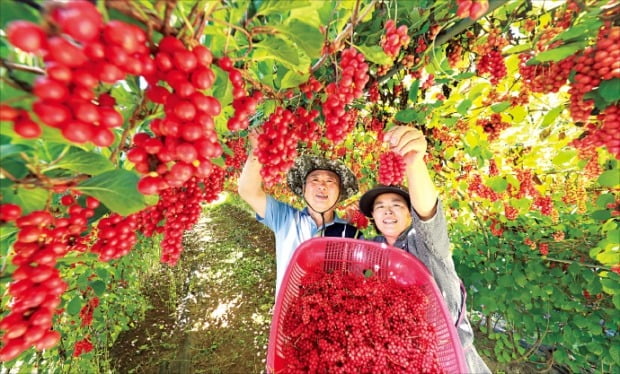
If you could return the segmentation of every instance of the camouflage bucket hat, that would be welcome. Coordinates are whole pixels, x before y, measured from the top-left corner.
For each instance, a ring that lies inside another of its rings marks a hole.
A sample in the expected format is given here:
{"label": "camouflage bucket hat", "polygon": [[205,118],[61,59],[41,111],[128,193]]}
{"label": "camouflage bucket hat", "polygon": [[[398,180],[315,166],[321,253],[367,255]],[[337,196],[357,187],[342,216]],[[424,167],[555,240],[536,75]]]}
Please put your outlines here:
{"label": "camouflage bucket hat", "polygon": [[303,187],[307,176],[311,171],[318,170],[327,170],[336,173],[340,179],[340,200],[345,200],[356,194],[358,191],[357,179],[350,169],[341,162],[336,160],[331,160],[317,156],[304,155],[297,158],[293,166],[289,171],[287,175],[287,182],[290,189],[298,196],[303,197]]}

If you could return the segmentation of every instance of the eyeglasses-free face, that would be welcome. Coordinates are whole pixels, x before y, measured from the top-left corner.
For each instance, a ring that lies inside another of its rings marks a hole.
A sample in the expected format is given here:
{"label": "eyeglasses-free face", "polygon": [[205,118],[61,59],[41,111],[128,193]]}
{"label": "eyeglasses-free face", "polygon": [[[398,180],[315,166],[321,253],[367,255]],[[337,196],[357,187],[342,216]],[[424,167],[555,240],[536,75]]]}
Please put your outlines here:
{"label": "eyeglasses-free face", "polygon": [[401,195],[394,193],[385,193],[376,197],[373,204],[372,216],[377,227],[381,234],[385,236],[389,244],[393,243],[399,235],[409,227],[412,219],[410,210],[406,201]]}
{"label": "eyeglasses-free face", "polygon": [[305,181],[304,196],[311,208],[317,211],[324,211],[335,206],[340,196],[340,181],[338,175],[332,171],[324,170],[314,170],[308,174]]}

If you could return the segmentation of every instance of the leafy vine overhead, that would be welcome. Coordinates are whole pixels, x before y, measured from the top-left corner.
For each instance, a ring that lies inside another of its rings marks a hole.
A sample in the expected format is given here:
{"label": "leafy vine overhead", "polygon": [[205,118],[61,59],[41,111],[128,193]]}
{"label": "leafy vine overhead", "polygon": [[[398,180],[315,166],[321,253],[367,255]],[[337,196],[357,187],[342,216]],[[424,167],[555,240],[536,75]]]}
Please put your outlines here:
{"label": "leafy vine overhead", "polygon": [[[247,134],[256,131],[264,184],[271,194],[292,202],[282,178],[298,154],[315,153],[344,160],[358,177],[363,191],[380,180],[398,183],[402,178],[402,162],[382,145],[382,133],[395,123],[419,127],[430,141],[426,161],[440,187],[451,221],[456,254],[463,257],[460,273],[475,289],[475,306],[488,318],[500,315],[524,336],[535,336],[537,342],[570,343],[572,351],[560,350],[549,360],[579,367],[595,361],[620,365],[618,350],[599,349],[611,343],[598,333],[597,346],[574,349],[581,321],[568,323],[569,336],[525,317],[538,301],[562,310],[569,299],[571,311],[593,320],[619,321],[617,275],[620,271],[618,247],[620,128],[620,5],[617,1],[355,0],[331,1],[228,0],[44,1],[16,0],[2,2],[0,180],[0,277],[12,282],[2,302],[11,309],[0,324],[4,334],[0,360],[11,360],[31,347],[46,351],[61,339],[53,322],[54,311],[67,302],[65,293],[75,289],[71,269],[98,261],[114,263],[149,237],[161,247],[161,260],[173,266],[182,254],[182,234],[197,222],[202,204],[214,201],[223,190],[236,191],[235,180],[246,158]],[[495,275],[508,270],[518,271],[517,285],[542,283],[544,271],[554,272],[561,301],[553,302],[546,295],[506,290],[515,284]],[[544,365],[534,350],[523,353],[515,339],[501,342],[509,350],[493,353],[504,360],[531,360]],[[352,198],[343,214],[360,226],[368,225]],[[500,288],[518,298],[500,304],[490,291]],[[586,291],[598,299],[587,299],[589,312],[572,303]]]}

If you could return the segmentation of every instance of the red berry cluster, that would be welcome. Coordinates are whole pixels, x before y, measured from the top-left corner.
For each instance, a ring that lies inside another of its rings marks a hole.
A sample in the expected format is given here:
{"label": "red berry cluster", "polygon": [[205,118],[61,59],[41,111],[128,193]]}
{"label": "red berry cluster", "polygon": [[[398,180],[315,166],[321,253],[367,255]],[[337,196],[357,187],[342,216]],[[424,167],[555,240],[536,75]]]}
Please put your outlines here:
{"label": "red berry cluster", "polygon": [[501,114],[499,113],[494,113],[488,118],[482,118],[477,120],[477,124],[483,128],[484,132],[488,134],[488,139],[491,141],[497,140],[501,132],[511,125],[507,122],[502,121]]}
{"label": "red berry cluster", "polygon": [[514,208],[513,206],[508,203],[504,203],[504,207],[505,217],[509,220],[514,220],[518,217],[519,213],[518,209]]}
{"label": "red berry cluster", "polygon": [[542,256],[547,256],[549,253],[549,244],[547,243],[540,243],[539,246],[539,251]]}
{"label": "red berry cluster", "polygon": [[299,87],[301,91],[305,95],[307,99],[310,99],[320,91],[321,91],[323,87],[321,82],[317,80],[314,76],[310,76],[309,80],[306,82],[300,85]]}
{"label": "red berry cluster", "polygon": [[90,341],[88,337],[87,337],[82,340],[76,342],[74,350],[73,357],[77,357],[81,356],[81,355],[92,351],[94,347],[92,343]]}
{"label": "red berry cluster", "polygon": [[52,320],[55,310],[61,302],[60,296],[66,291],[67,285],[60,277],[59,271],[55,267],[57,260],[69,252],[76,241],[87,228],[87,220],[94,215],[94,210],[100,203],[89,196],[86,201],[87,207],[81,207],[70,194],[61,198],[61,204],[67,208],[68,215],[64,217],[56,217],[47,211],[35,211],[17,218],[18,211],[10,204],[3,204],[0,210],[4,221],[14,221],[18,229],[17,239],[13,246],[15,253],[11,262],[18,267],[12,274],[13,281],[7,290],[12,297],[10,306],[11,312],[0,321],[0,329],[5,331],[2,340],[5,344],[0,350],[0,361],[8,361],[16,357],[31,346],[39,350],[50,348],[59,342],[60,334],[52,329]]}
{"label": "red berry cluster", "polygon": [[352,47],[343,51],[341,55],[340,65],[342,72],[339,81],[330,83],[326,88],[327,97],[322,104],[322,109],[326,125],[326,132],[325,137],[336,143],[344,139],[351,130],[351,122],[355,121],[346,109],[346,105],[350,104],[353,100],[362,96],[364,88],[369,79],[368,70],[368,66],[365,61],[363,54],[359,53]]}
{"label": "red berry cluster", "polygon": [[[100,83],[114,83],[125,78],[127,74],[151,74],[155,69],[155,65],[149,54],[144,31],[136,26],[116,20],[104,23],[101,15],[93,4],[87,1],[78,0],[58,5],[50,11],[50,18],[54,25],[47,31],[38,25],[25,21],[14,21],[7,26],[7,37],[13,45],[25,51],[42,55],[45,62],[46,76],[37,78],[32,91],[38,100],[33,104],[33,110],[42,122],[49,126],[60,129],[65,138],[76,143],[90,142],[101,147],[109,147],[114,141],[114,135],[111,129],[123,125],[123,117],[111,106],[103,105],[94,92]],[[41,131],[36,123],[21,114],[14,123],[15,132],[22,136],[31,138],[40,136]]]}
{"label": "red berry cluster", "polygon": [[87,303],[82,307],[80,311],[79,316],[81,320],[81,327],[90,326],[92,323],[94,310],[99,306],[99,297],[94,297],[89,299]]}
{"label": "red berry cluster", "polygon": [[497,85],[501,79],[505,77],[507,72],[506,67],[503,56],[501,54],[498,50],[492,50],[487,54],[483,55],[478,61],[477,66],[477,71],[480,76],[487,74],[491,75],[490,81],[493,85]]}
{"label": "red berry cluster", "polygon": [[489,6],[488,0],[456,0],[457,5],[457,9],[456,13],[457,17],[462,18],[466,18],[468,17],[474,20],[476,20],[483,16],[488,10]]}
{"label": "red berry cluster", "polygon": [[225,144],[233,153],[233,155],[225,154],[224,156],[225,160],[225,164],[229,170],[227,174],[233,175],[242,168],[247,158],[246,142],[244,138],[229,139]]}
{"label": "red berry cluster", "polygon": [[[128,159],[136,164],[136,171],[145,174],[150,173],[155,174],[142,177],[138,185],[139,191],[144,194],[155,194],[167,188],[181,186],[193,176],[206,177],[211,169],[210,158],[218,157],[223,153],[215,129],[213,118],[221,113],[221,105],[217,99],[199,92],[211,87],[215,79],[211,66],[213,58],[208,48],[199,45],[190,50],[186,49],[181,41],[171,36],[165,36],[160,42],[155,57],[157,69],[156,73],[146,77],[151,85],[147,91],[147,97],[154,102],[164,105],[165,117],[151,122],[152,137],[145,133],[136,134],[133,140],[134,146],[127,154]],[[170,93],[166,88],[156,83],[163,81],[174,90]]]}
{"label": "red berry cluster", "polygon": [[116,213],[112,213],[110,216],[100,219],[97,225],[97,239],[90,249],[90,251],[99,255],[99,261],[108,261],[119,258],[129,253],[137,241],[136,232],[137,224],[137,219],[133,216],[123,217]]}
{"label": "red berry cluster", "polygon": [[451,42],[446,49],[446,53],[448,61],[450,67],[455,68],[463,58],[463,48],[461,44],[456,42]]}
{"label": "red berry cluster", "polygon": [[494,219],[491,220],[490,229],[491,233],[495,236],[500,237],[503,235],[504,229],[502,225],[498,220]]}
{"label": "red berry cluster", "polygon": [[549,216],[552,214],[553,208],[553,201],[551,197],[549,196],[540,196],[540,195],[535,197],[532,207],[540,210],[542,214]]}
{"label": "red berry cluster", "polygon": [[490,199],[488,200],[492,201],[498,201],[500,197],[494,190],[482,183],[482,179],[480,175],[473,175],[470,180],[468,186],[468,191],[476,194],[482,198]]}
{"label": "red berry cluster", "polygon": [[228,73],[229,79],[233,87],[233,100],[232,105],[235,111],[232,117],[228,119],[227,126],[230,131],[237,131],[245,129],[249,126],[249,119],[256,111],[256,107],[259,101],[262,100],[262,93],[256,90],[252,96],[246,95],[244,80],[240,71],[234,68],[232,60],[226,56],[218,60],[218,66],[223,70]]}
{"label": "red berry cluster", "polygon": [[14,221],[19,218],[22,214],[22,210],[20,206],[15,204],[8,203],[4,204],[0,204],[0,224],[7,222]]}
{"label": "red berry cluster", "polygon": [[339,373],[377,373],[381,372],[398,373],[442,373],[437,353],[438,343],[434,326],[427,319],[428,298],[418,286],[401,286],[391,279],[385,281],[373,276],[367,278],[337,271],[329,274],[319,270],[307,274],[301,279],[300,294],[291,302],[290,307],[283,318],[283,331],[287,341],[282,347],[287,366],[285,373],[318,373],[322,372]]}
{"label": "red berry cluster", "polygon": [[404,179],[406,165],[402,156],[392,151],[388,151],[380,155],[377,181],[382,184],[387,185],[400,185]]}
{"label": "red berry cluster", "polygon": [[587,121],[593,107],[592,100],[584,102],[583,96],[590,91],[601,84],[601,82],[620,78],[620,26],[604,26],[599,31],[596,44],[585,49],[581,55],[576,58],[574,67],[575,75],[569,91],[571,95],[571,104],[569,108],[572,116],[575,121]]}
{"label": "red berry cluster", "polygon": [[597,116],[597,122],[590,122],[585,128],[585,136],[571,142],[572,145],[578,148],[585,148],[605,146],[609,152],[615,156],[615,158],[620,159],[620,104],[608,106],[602,113]]}
{"label": "red berry cluster", "polygon": [[410,42],[410,38],[408,34],[408,29],[406,25],[402,25],[397,28],[394,19],[388,19],[385,24],[385,34],[381,38],[380,44],[385,53],[390,57],[395,58],[399,53],[401,47],[407,47]]}
{"label": "red berry cluster", "polygon": [[521,76],[523,85],[532,92],[544,93],[557,92],[565,85],[574,64],[574,57],[570,56],[558,62],[549,62],[541,64],[528,66],[527,62],[534,56],[530,54],[524,53],[519,55],[520,59],[519,72]]}
{"label": "red berry cluster", "polygon": [[315,120],[319,115],[319,111],[314,109],[309,111],[302,107],[298,107],[294,113],[293,122],[293,126],[296,132],[296,135],[300,141],[306,142],[309,145],[321,138],[321,134],[319,124]]}
{"label": "red berry cluster", "polygon": [[294,126],[296,122],[293,113],[281,107],[277,107],[275,111],[269,117],[262,126],[262,132],[258,137],[258,145],[254,152],[262,166],[260,173],[266,186],[270,186],[278,182],[283,172],[287,171],[292,166],[297,155],[297,146],[299,139],[299,135]]}
{"label": "red berry cluster", "polygon": [[354,208],[347,211],[344,218],[354,226],[359,229],[364,229],[368,227],[369,221],[367,217],[358,209]]}

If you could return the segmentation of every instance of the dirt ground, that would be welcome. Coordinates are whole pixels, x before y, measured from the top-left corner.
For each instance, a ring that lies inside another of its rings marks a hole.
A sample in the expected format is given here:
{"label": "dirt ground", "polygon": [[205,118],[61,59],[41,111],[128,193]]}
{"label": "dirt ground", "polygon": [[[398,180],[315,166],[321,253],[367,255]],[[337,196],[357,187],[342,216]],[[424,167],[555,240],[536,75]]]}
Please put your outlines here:
{"label": "dirt ground", "polygon": [[176,267],[163,266],[144,289],[154,307],[147,312],[145,320],[139,323],[133,330],[122,333],[112,349],[113,365],[118,373],[260,373],[264,367],[270,319],[270,311],[274,301],[275,269],[273,233],[255,221],[249,212],[228,204],[223,204],[205,213],[192,231],[187,233],[184,239],[185,251]]}
{"label": "dirt ground", "polygon": [[[272,306],[274,302],[275,266],[273,233],[256,221],[249,211],[227,203],[205,211],[195,228],[184,237],[185,251],[176,267],[161,266],[160,271],[155,272],[143,289],[153,305],[144,318],[134,329],[121,334],[111,351],[112,363],[117,373],[213,373],[240,374],[263,373],[264,369]],[[494,373],[526,374],[539,372],[533,366],[526,364],[507,365],[484,358]],[[476,339],[477,350],[493,350],[493,342],[481,336]]]}

